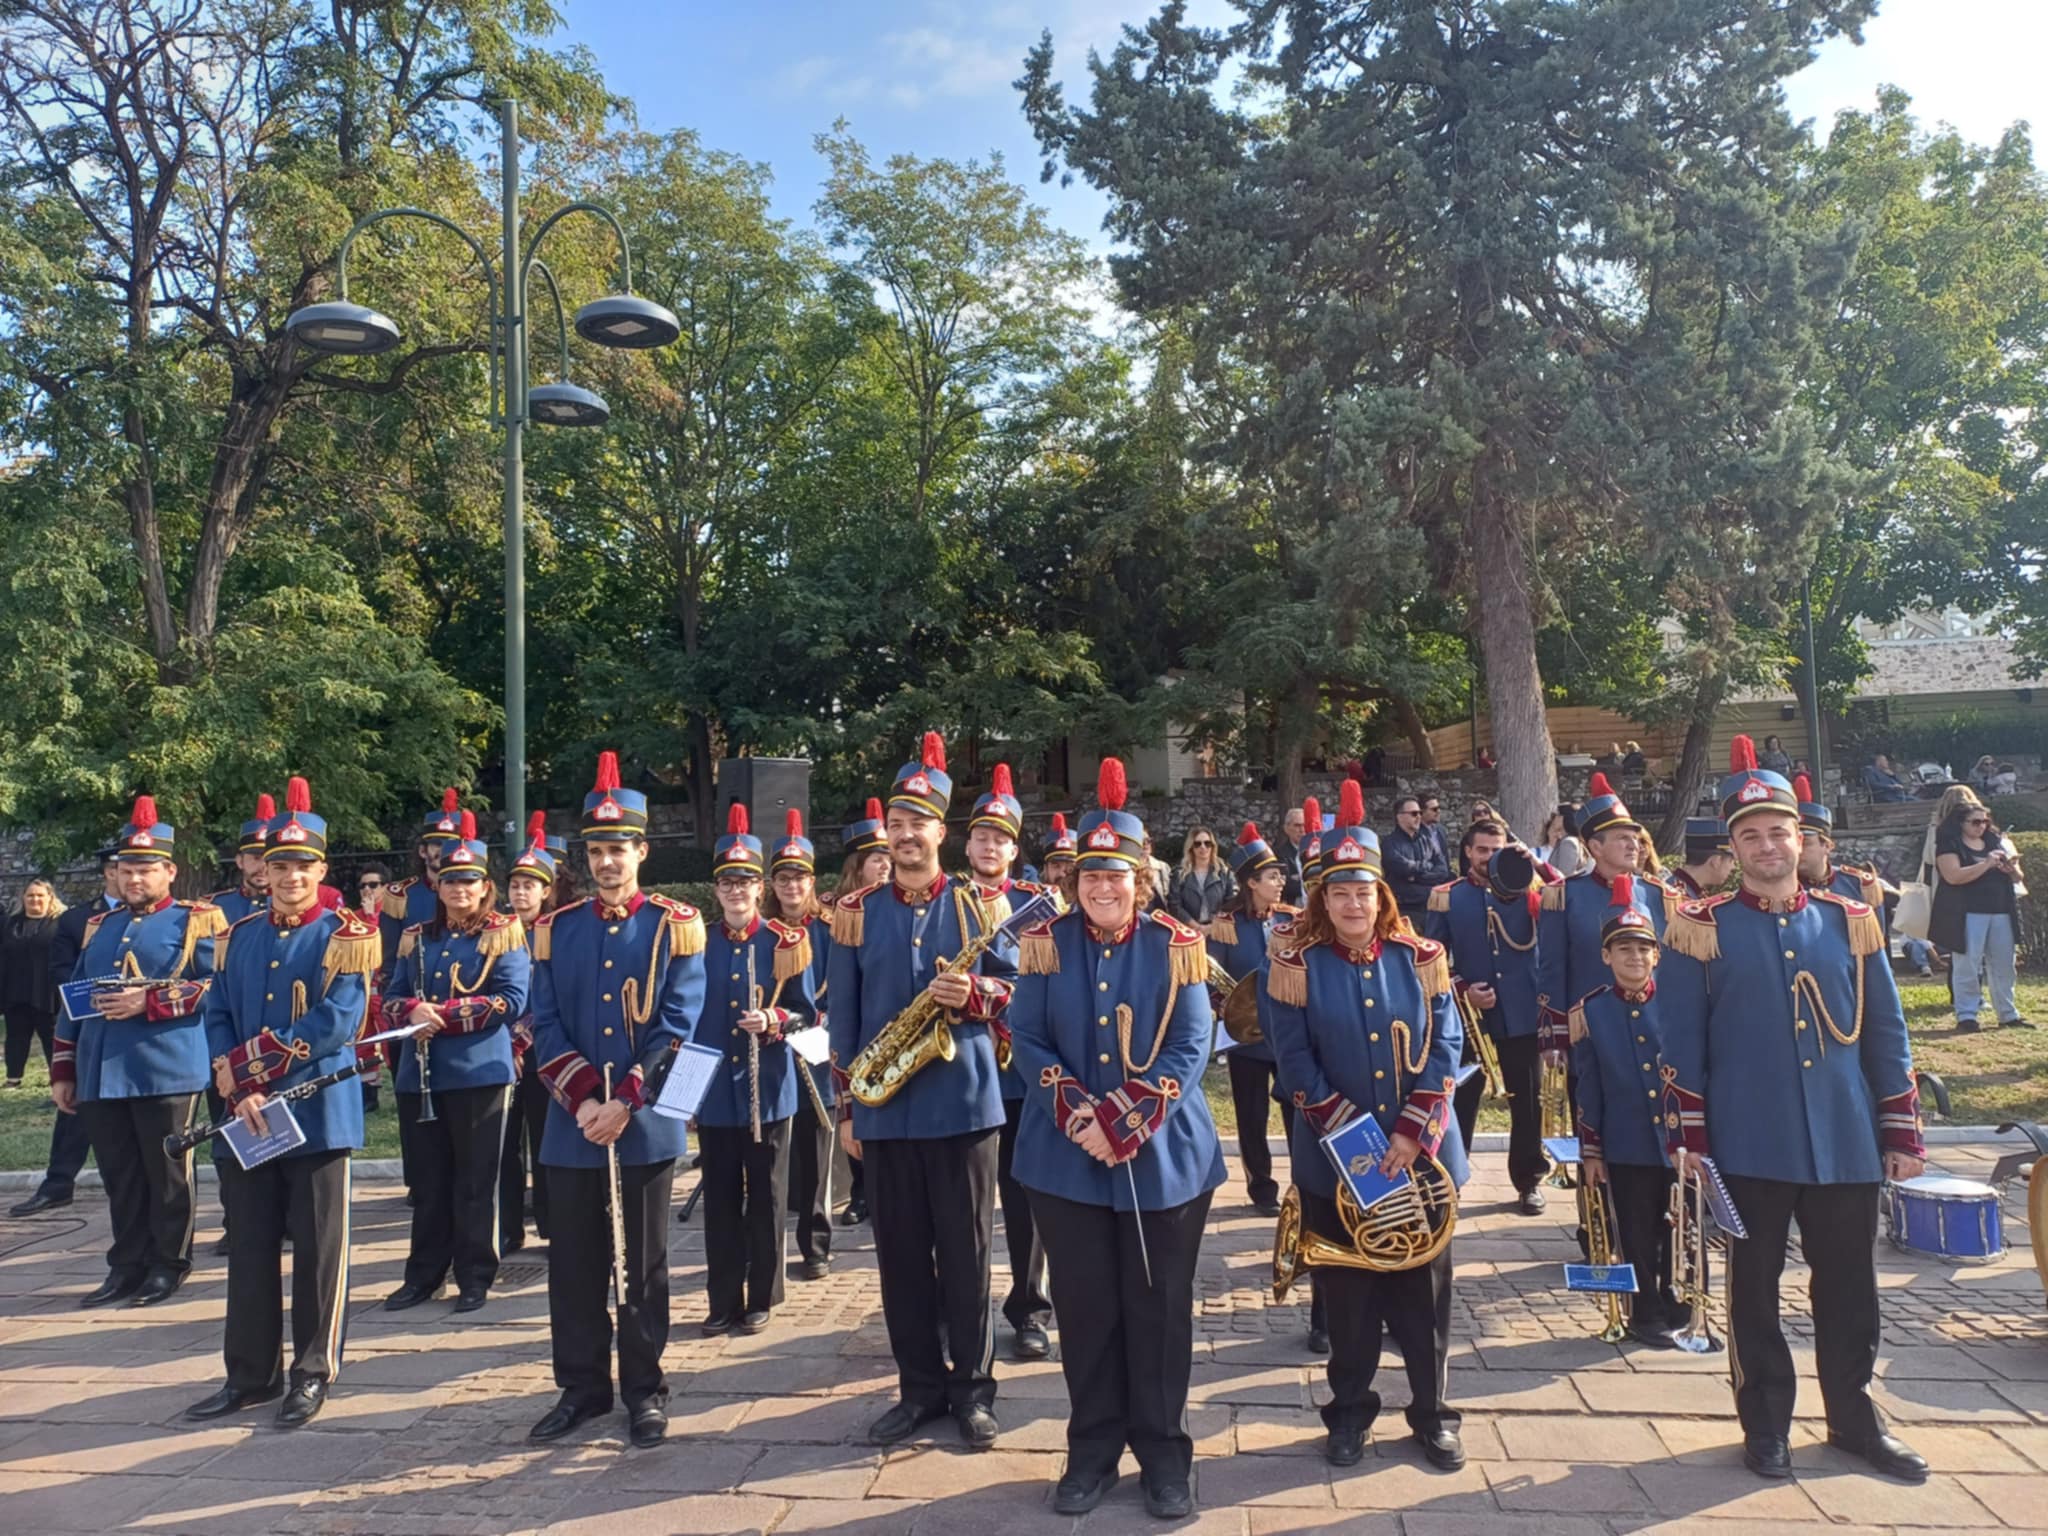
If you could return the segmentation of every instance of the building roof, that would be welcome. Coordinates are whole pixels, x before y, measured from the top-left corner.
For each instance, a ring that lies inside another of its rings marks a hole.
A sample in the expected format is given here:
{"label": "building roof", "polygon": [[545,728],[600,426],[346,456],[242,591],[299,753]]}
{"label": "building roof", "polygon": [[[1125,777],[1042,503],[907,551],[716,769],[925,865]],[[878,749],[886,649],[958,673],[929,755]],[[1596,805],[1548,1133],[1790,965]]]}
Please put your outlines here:
{"label": "building roof", "polygon": [[[1995,692],[2031,686],[2033,681],[2019,674],[2017,646],[2008,636],[1967,636],[1872,642],[1866,647],[1874,671],[1857,685],[1855,698],[1881,698]],[[1779,685],[1744,692],[1738,702],[1780,701],[1794,698],[1789,686]]]}

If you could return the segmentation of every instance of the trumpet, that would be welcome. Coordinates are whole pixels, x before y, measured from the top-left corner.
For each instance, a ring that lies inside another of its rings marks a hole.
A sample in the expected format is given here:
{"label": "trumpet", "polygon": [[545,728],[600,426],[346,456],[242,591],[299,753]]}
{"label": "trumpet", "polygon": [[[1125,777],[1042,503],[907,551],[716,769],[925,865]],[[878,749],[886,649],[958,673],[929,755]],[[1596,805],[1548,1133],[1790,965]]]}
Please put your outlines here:
{"label": "trumpet", "polygon": [[1709,1353],[1721,1347],[1713,1332],[1716,1319],[1726,1332],[1726,1323],[1712,1289],[1706,1258],[1712,1242],[1708,1229],[1704,1180],[1696,1169],[1688,1166],[1672,1186],[1668,1218],[1673,1228],[1674,1283],[1680,1299],[1691,1311],[1685,1327],[1672,1335],[1678,1348],[1689,1353]]}
{"label": "trumpet", "polygon": [[[1606,1184],[1589,1180],[1583,1182],[1580,1193],[1582,1222],[1587,1233],[1589,1263],[1598,1266],[1611,1266],[1617,1262],[1617,1250],[1608,1189]],[[1619,1295],[1611,1291],[1603,1293],[1607,1321],[1598,1336],[1604,1342],[1617,1342],[1627,1336],[1627,1325]]]}
{"label": "trumpet", "polygon": [[1455,990],[1454,995],[1457,1006],[1465,1021],[1467,1040],[1471,1042],[1485,1078],[1487,1098],[1501,1099],[1512,1097],[1507,1088],[1496,1044],[1484,1028],[1483,1013],[1464,990]]}
{"label": "trumpet", "polygon": [[[1539,1132],[1542,1139],[1570,1138],[1574,1132],[1570,1102],[1568,1068],[1562,1055],[1545,1052],[1540,1068],[1539,1089]],[[1544,1181],[1552,1187],[1565,1188],[1572,1187],[1573,1177],[1567,1164],[1558,1162]]]}

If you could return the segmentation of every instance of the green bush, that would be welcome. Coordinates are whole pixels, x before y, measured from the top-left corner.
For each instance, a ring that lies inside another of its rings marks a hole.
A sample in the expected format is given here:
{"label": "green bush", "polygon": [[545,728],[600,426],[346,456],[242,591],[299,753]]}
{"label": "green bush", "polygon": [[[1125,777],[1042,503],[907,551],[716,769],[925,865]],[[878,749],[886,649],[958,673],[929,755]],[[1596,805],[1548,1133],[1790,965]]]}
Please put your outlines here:
{"label": "green bush", "polygon": [[1885,752],[1902,775],[1923,760],[1945,763],[1958,775],[1966,775],[1978,757],[1987,753],[2001,759],[2028,755],[2048,761],[2048,711],[2023,710],[2005,711],[1960,710],[1941,716],[1889,723],[1853,717],[1836,725],[1836,751],[1851,772],[1858,772],[1876,752]]}
{"label": "green bush", "polygon": [[645,886],[645,890],[688,903],[706,916],[707,922],[714,920],[721,909],[709,880],[702,882],[676,882]]}
{"label": "green bush", "polygon": [[2019,932],[2021,965],[2030,970],[2048,969],[2048,947],[2041,942],[2048,937],[2048,830],[2013,831],[2011,839],[2019,853],[2030,893],[2019,900]]}

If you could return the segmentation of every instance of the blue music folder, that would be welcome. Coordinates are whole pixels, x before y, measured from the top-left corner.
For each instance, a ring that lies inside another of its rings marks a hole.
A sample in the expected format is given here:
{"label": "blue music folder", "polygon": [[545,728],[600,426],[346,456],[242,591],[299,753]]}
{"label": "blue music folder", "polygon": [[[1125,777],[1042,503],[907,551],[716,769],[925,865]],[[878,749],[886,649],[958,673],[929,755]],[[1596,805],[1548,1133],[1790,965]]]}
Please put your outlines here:
{"label": "blue music folder", "polygon": [[723,1052],[689,1041],[676,1051],[671,1067],[651,1107],[655,1113],[674,1119],[693,1119],[724,1061]]}
{"label": "blue music folder", "polygon": [[1568,1263],[1564,1266],[1567,1290],[1624,1293],[1635,1293],[1639,1289],[1633,1264],[1628,1263],[1605,1265]]}
{"label": "blue music folder", "polygon": [[1349,1123],[1321,1138],[1321,1146],[1335,1168],[1339,1178],[1349,1186],[1361,1209],[1367,1209],[1412,1184],[1412,1173],[1405,1171],[1391,1178],[1380,1171],[1380,1164],[1391,1146],[1386,1133],[1371,1115],[1361,1114]]}
{"label": "blue music folder", "polygon": [[102,1017],[92,1000],[96,994],[135,984],[116,976],[99,977],[75,980],[61,984],[59,988],[61,1001],[67,1018],[73,1022],[81,1022]]}
{"label": "blue music folder", "polygon": [[1578,1164],[1581,1160],[1581,1147],[1580,1140],[1577,1136],[1543,1138],[1542,1147],[1557,1164]]}
{"label": "blue music folder", "polygon": [[1691,1159],[1700,1169],[1708,1212],[1718,1227],[1732,1238],[1745,1239],[1749,1236],[1718,1169],[1710,1157],[1699,1156]]}
{"label": "blue music folder", "polygon": [[231,1117],[221,1134],[245,1171],[251,1169],[303,1145],[307,1138],[287,1100],[273,1100],[266,1104],[263,1114],[267,1132],[260,1135],[251,1131],[239,1116]]}

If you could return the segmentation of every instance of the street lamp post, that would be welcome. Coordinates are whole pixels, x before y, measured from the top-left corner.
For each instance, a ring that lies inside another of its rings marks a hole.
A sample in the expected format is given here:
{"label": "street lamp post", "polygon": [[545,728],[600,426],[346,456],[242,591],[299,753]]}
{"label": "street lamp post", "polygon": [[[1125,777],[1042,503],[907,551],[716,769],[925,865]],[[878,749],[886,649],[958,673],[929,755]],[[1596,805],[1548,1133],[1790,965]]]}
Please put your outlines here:
{"label": "street lamp post", "polygon": [[[620,349],[646,349],[674,342],[681,329],[672,311],[632,293],[630,242],[617,218],[600,204],[569,202],[544,219],[521,250],[517,101],[507,97],[497,104],[501,137],[501,257],[495,269],[486,248],[459,225],[438,214],[415,208],[380,209],[355,221],[337,253],[337,300],[296,310],[286,321],[287,332],[309,350],[346,355],[376,355],[400,343],[399,326],[385,315],[348,301],[347,257],[355,238],[375,224],[398,216],[424,219],[454,233],[468,245],[484,269],[491,302],[490,383],[492,420],[504,426],[503,503],[505,638],[505,780],[503,806],[509,842],[526,820],[525,618],[523,442],[528,419],[559,426],[600,427],[610,414],[602,399],[568,379],[567,328],[553,273],[538,258],[538,247],[557,222],[574,212],[590,213],[610,225],[620,244],[620,291],[585,305],[575,313],[575,331],[593,344]],[[551,292],[561,347],[561,377],[556,383],[530,387],[526,305],[528,283],[536,268]]]}

